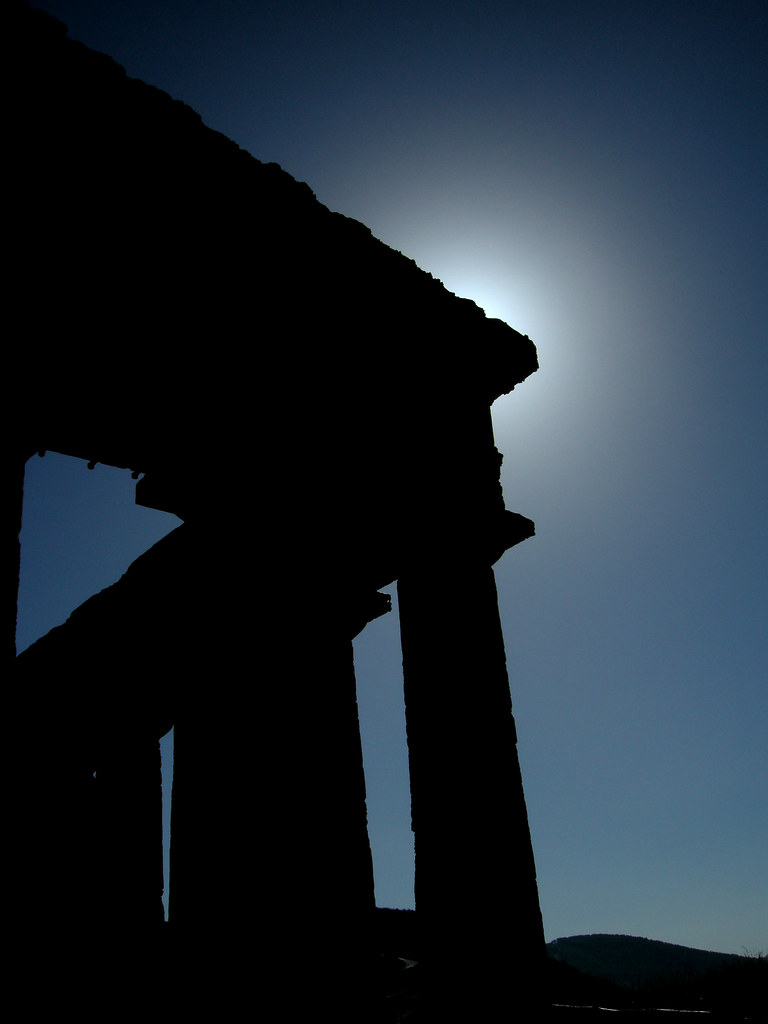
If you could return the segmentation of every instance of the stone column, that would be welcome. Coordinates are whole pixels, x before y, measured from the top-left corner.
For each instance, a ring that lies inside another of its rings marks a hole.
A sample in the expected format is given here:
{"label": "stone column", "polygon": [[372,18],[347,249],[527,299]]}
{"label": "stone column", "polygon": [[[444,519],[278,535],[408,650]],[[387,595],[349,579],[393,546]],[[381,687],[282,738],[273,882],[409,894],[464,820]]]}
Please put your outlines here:
{"label": "stone column", "polygon": [[20,567],[20,535],[22,519],[25,468],[27,460],[33,453],[33,449],[11,443],[5,461],[8,490],[1,511],[4,555],[3,561],[5,577],[2,594],[3,612],[3,641],[4,661],[10,670],[13,664],[16,653],[15,639]]}
{"label": "stone column", "polygon": [[184,690],[176,717],[171,838],[170,921],[186,962],[185,971],[209,979],[207,999],[236,991],[280,991],[286,1019],[310,1017],[328,1003],[324,988],[336,962],[344,961],[345,984],[367,968],[366,932],[374,907],[372,863],[366,827],[364,782],[351,641],[337,613],[334,593],[308,594],[288,571],[283,579],[260,580],[259,603],[225,603],[227,615],[215,608],[209,626],[212,637],[226,636],[228,643],[201,650],[196,663],[204,675]]}
{"label": "stone column", "polygon": [[493,567],[465,553],[440,562],[412,564],[398,582],[416,865],[416,908],[425,948],[425,962],[436,1012],[472,1013],[536,1000],[545,951],[531,843],[519,765]]}

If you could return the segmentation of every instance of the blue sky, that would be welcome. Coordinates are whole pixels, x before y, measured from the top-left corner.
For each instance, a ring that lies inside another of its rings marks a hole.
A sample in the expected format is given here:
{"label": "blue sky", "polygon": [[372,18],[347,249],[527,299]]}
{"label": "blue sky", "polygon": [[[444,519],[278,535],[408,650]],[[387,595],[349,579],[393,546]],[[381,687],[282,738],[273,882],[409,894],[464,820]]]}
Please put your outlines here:
{"label": "blue sky", "polygon": [[[768,948],[768,815],[766,567],[767,416],[766,131],[768,9],[759,2],[416,2],[89,2],[36,0],[70,27],[70,34],[194,107],[208,125],[309,184],[323,204],[360,220],[447,285],[535,339],[542,369],[493,408],[507,506],[537,521],[537,536],[505,555],[496,569],[546,936],[616,931],[729,952]],[[76,604],[111,581],[175,520],[132,505],[130,474],[48,456],[29,465],[20,605],[20,648],[64,618]],[[411,906],[412,875],[395,616],[372,623],[356,644],[379,904]]]}

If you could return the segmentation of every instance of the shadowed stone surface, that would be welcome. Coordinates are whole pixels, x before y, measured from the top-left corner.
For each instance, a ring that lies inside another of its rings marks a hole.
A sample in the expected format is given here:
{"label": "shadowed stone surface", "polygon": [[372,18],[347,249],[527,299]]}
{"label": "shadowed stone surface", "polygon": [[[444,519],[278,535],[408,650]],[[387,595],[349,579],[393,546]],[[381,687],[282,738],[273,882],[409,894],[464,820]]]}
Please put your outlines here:
{"label": "shadowed stone surface", "polygon": [[[453,1009],[508,999],[510,986],[533,1000],[544,947],[491,564],[534,530],[532,522],[504,508],[489,404],[538,368],[532,341],[448,290],[354,221],[331,211],[275,164],[263,164],[202,123],[192,110],[67,37],[59,22],[15,2],[7,21],[19,64],[10,127],[10,292],[19,330],[7,359],[22,413],[9,436],[12,473],[35,451],[47,449],[136,471],[138,503],[176,513],[185,523],[134,563],[125,575],[19,657],[9,712],[36,735],[35,758],[15,791],[19,920],[52,943],[47,962],[93,992],[146,989],[156,975],[152,951],[171,940],[173,1003],[216,1009],[268,984],[287,1000],[289,1020],[320,1009],[330,951],[342,948],[352,983],[343,1011],[351,1020],[375,1019],[373,893],[351,638],[388,606],[379,588],[399,580],[420,923],[429,1011],[446,1020],[446,992]],[[173,725],[175,738],[170,925],[161,926],[162,872],[158,740]],[[454,979],[453,952],[465,933],[486,935],[482,964]],[[5,542],[12,553],[8,605],[15,600],[19,491]]]}

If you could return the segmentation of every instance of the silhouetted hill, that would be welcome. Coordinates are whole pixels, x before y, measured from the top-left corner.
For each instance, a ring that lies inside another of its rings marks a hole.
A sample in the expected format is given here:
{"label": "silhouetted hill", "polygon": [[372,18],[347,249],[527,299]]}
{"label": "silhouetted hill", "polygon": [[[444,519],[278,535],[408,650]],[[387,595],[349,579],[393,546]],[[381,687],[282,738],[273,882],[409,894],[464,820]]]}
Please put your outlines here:
{"label": "silhouetted hill", "polygon": [[[589,1021],[606,1019],[613,1010],[630,1015],[636,1020],[648,1021],[676,1019],[673,1012],[708,1011],[719,1023],[768,1021],[768,961],[763,957],[752,957],[701,950],[656,940],[620,935],[597,934],[561,938],[547,944],[546,1003],[551,1005],[551,1020]],[[382,955],[379,981],[395,1020],[398,1013],[406,1013],[417,1024],[424,981],[420,959],[422,946],[416,911],[376,909],[376,943]],[[536,1020],[550,1021],[549,1011]]]}
{"label": "silhouetted hill", "polygon": [[[558,971],[549,971],[552,1001],[635,1009],[656,1008],[711,1012],[721,1021],[768,1021],[768,959],[764,956],[743,956],[696,949],[665,942],[629,936],[595,934],[557,939],[547,945],[551,968],[557,963]],[[563,968],[575,972],[571,976]]]}
{"label": "silhouetted hill", "polygon": [[566,963],[584,973],[625,986],[635,988],[665,979],[702,975],[725,964],[733,964],[746,959],[737,955],[701,950],[656,940],[623,935],[593,934],[554,939],[546,946],[550,957]]}

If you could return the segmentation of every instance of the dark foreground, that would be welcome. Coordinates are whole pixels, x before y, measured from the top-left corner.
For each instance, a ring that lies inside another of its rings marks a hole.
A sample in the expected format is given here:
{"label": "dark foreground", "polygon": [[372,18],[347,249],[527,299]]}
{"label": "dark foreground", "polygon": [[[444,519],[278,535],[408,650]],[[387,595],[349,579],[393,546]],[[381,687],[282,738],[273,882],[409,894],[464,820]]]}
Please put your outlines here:
{"label": "dark foreground", "polygon": [[503,1022],[510,1024],[575,1024],[621,1020],[633,1024],[693,1021],[716,1024],[768,1024],[768,962],[764,959],[747,961],[735,967],[726,966],[695,979],[658,979],[644,988],[620,986],[585,974],[552,960],[548,961],[544,1004],[534,1007],[511,999],[509,1005],[490,1012],[480,996],[475,1007],[459,1008],[446,999],[441,1009],[431,1008],[417,962],[389,959],[389,974],[384,977],[383,1016],[370,1018],[388,1024],[481,1024]]}

